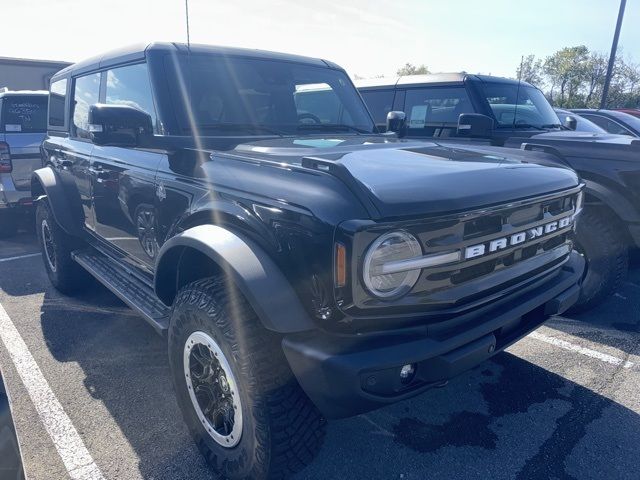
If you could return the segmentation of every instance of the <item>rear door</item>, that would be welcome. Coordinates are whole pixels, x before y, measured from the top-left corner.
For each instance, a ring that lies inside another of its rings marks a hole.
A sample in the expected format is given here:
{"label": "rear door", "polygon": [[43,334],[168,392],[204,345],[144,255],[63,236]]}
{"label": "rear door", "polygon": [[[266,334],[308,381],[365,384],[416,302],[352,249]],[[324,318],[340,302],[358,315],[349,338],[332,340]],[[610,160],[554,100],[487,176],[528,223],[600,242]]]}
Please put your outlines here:
{"label": "rear door", "polygon": [[[126,253],[126,258],[135,260],[143,269],[151,271],[158,250],[156,206],[157,196],[155,181],[156,173],[159,163],[166,155],[162,152],[139,148],[128,148],[96,145],[93,151],[91,166],[93,193],[93,204],[96,222],[96,234],[111,246]],[[129,105],[149,114],[153,118],[154,132],[158,131],[157,119],[147,65],[145,62],[111,69],[104,72],[105,80],[104,103]]]}
{"label": "rear door", "polygon": [[0,118],[0,129],[3,133],[4,141],[9,145],[13,169],[11,174],[16,190],[29,191],[31,175],[34,170],[41,167],[40,146],[44,138],[47,127],[47,108],[48,96],[44,94],[37,95],[7,95],[2,98],[2,102]]}

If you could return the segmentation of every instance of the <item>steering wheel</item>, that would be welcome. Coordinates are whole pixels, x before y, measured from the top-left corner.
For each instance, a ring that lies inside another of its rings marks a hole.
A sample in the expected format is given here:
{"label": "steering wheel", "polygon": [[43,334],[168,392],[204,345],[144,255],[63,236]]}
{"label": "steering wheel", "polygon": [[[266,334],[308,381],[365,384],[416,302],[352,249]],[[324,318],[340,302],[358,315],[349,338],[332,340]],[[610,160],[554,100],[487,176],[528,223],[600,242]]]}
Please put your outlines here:
{"label": "steering wheel", "polygon": [[303,122],[303,120],[310,120],[314,123],[317,124],[321,124],[322,122],[320,118],[313,114],[309,113],[300,113],[302,114],[298,114],[298,121],[301,123],[309,124],[309,122]]}

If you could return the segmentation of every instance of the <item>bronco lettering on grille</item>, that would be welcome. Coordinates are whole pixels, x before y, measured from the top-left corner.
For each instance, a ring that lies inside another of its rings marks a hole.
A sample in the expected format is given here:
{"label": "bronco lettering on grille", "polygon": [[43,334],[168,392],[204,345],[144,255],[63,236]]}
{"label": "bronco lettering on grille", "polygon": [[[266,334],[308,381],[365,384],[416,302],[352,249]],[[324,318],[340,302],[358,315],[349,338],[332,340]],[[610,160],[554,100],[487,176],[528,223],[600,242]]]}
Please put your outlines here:
{"label": "bronco lettering on grille", "polygon": [[527,230],[513,234],[507,237],[498,238],[485,243],[470,246],[465,249],[465,259],[475,258],[486,254],[491,253],[517,245],[524,244],[528,241],[541,237],[562,229],[572,226],[574,220],[570,215],[561,219],[539,226],[527,229]]}

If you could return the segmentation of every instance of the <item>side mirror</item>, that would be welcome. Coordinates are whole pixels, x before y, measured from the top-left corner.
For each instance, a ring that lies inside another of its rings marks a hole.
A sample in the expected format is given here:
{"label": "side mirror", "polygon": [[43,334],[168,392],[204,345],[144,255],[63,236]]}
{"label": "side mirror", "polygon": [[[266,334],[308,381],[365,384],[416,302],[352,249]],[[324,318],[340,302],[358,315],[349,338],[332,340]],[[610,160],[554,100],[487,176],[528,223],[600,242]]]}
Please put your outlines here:
{"label": "side mirror", "polygon": [[571,116],[566,116],[565,119],[564,126],[573,131],[577,130],[577,120],[575,117]]}
{"label": "side mirror", "polygon": [[387,115],[387,132],[393,132],[397,134],[401,138],[406,135],[406,114],[401,111],[390,111]]}
{"label": "side mirror", "polygon": [[97,145],[102,145],[126,147],[134,147],[138,145],[140,135],[153,135],[153,126],[151,116],[144,112],[128,105],[108,104],[95,104],[90,106],[88,118],[89,122],[89,131],[93,142]]}
{"label": "side mirror", "polygon": [[457,132],[457,136],[468,137],[485,137],[483,138],[491,137],[494,127],[494,123],[493,119],[483,114],[467,113],[460,115],[458,119]]}

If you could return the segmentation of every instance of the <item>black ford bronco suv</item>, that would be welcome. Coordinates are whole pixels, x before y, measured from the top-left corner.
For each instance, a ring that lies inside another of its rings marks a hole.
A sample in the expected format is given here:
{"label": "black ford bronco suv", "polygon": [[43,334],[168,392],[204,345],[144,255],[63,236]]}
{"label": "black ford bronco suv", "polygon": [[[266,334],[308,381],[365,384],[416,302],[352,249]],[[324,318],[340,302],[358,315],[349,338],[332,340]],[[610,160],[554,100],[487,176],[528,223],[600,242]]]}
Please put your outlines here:
{"label": "black ford bronco suv", "polygon": [[[400,136],[467,144],[514,148],[546,152],[550,157],[544,162],[568,166],[577,171],[585,185],[585,210],[577,230],[576,249],[588,260],[580,297],[574,310],[585,310],[594,306],[614,292],[626,275],[630,251],[640,248],[640,141],[627,136],[574,131],[564,126],[541,91],[528,83],[498,77],[454,73],[444,74],[407,76],[392,80],[379,79],[362,81],[358,87],[380,129],[385,130],[386,117],[389,111],[403,112],[406,116],[401,128]],[[567,125],[575,125],[575,118],[569,118]],[[484,152],[501,152],[494,148]]]}
{"label": "black ford bronco suv", "polygon": [[324,418],[347,417],[416,395],[485,360],[576,302],[584,261],[572,251],[574,224],[581,207],[581,183],[571,169],[522,162],[498,155],[378,134],[369,113],[345,71],[328,61],[259,51],[172,44],[155,44],[119,51],[69,67],[52,78],[49,130],[43,146],[46,167],[34,173],[31,190],[37,202],[37,229],[47,272],[55,288],[68,294],[86,286],[89,272],[168,337],[168,350],[177,399],[194,439],[212,467],[227,478],[283,478],[311,461],[323,438]]}

